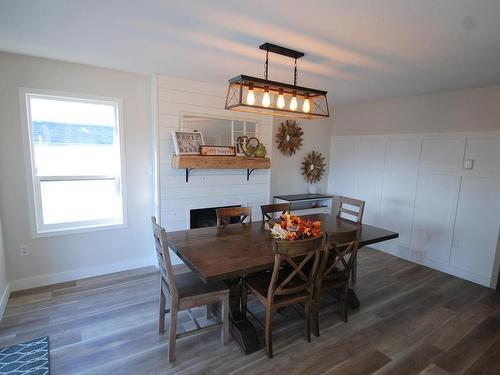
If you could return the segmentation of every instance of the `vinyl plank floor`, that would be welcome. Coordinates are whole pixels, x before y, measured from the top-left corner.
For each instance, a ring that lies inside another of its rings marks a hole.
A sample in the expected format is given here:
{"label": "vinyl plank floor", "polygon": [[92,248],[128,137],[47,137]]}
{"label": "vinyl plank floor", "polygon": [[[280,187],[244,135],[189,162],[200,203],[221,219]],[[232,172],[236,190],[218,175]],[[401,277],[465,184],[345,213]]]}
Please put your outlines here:
{"label": "vinyl plank floor", "polygon": [[[233,339],[227,346],[220,345],[219,333],[214,331],[181,339],[177,341],[177,361],[171,365],[167,360],[168,336],[157,334],[158,274],[153,266],[13,293],[0,326],[0,348],[48,334],[51,342],[51,370],[53,375],[92,374],[134,374],[147,375],[152,374],[358,374],[500,374],[500,293],[454,277],[369,248],[364,248],[359,252],[358,277],[355,288],[361,301],[361,308],[349,312],[349,323],[344,323],[339,316],[340,307],[328,293],[322,296],[320,315],[321,335],[308,343],[303,339],[303,314],[300,306],[274,314],[273,336],[274,358],[269,360],[263,350],[244,357]],[[264,310],[261,304],[250,298],[249,308],[261,322],[264,317]],[[186,313],[180,313],[179,326],[188,329],[191,323]],[[262,341],[264,329],[254,320]],[[202,317],[205,309],[196,309],[194,315]]]}

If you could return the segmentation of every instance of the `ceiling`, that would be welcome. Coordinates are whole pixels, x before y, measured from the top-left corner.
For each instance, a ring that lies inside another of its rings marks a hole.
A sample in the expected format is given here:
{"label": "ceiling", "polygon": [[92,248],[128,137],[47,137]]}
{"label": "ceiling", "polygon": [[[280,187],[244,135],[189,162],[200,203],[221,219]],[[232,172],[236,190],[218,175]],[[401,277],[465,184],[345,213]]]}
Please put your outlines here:
{"label": "ceiling", "polygon": [[[366,0],[362,1],[318,0],[287,1],[283,0],[255,1],[207,0],[203,1],[117,0],[48,0],[44,1],[0,0],[0,50],[152,74],[157,73],[216,83],[226,83],[229,78],[239,74],[263,76],[264,51],[257,49],[260,44],[267,41],[303,51],[307,54],[298,63],[300,85],[329,90],[330,103],[340,104],[472,87],[500,83],[500,0]],[[280,56],[270,55],[270,79],[292,82],[293,61]]]}

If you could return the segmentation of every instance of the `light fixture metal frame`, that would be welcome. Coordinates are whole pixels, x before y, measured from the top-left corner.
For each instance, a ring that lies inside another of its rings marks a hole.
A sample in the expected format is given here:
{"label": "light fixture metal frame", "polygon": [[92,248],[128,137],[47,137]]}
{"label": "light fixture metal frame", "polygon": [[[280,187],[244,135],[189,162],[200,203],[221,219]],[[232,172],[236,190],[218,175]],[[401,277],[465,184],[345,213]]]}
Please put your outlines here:
{"label": "light fixture metal frame", "polygon": [[[304,53],[269,43],[265,43],[259,47],[266,51],[265,74],[266,79],[245,75],[239,75],[230,79],[224,109],[258,113],[278,113],[282,116],[311,119],[312,118],[322,118],[329,117],[329,109],[327,97],[327,91],[311,88],[296,85],[297,75],[297,67],[296,60],[304,55]],[[282,90],[284,94],[300,96],[307,98],[311,101],[311,108],[309,112],[304,112],[299,109],[293,111],[286,106],[283,108],[277,108],[276,106],[268,107],[258,104],[256,99],[255,104],[249,104],[244,101],[243,95],[244,89],[251,86],[253,89],[266,90],[277,93]],[[268,55],[269,51],[295,59],[294,72],[294,84],[290,84],[267,79],[268,75]]]}

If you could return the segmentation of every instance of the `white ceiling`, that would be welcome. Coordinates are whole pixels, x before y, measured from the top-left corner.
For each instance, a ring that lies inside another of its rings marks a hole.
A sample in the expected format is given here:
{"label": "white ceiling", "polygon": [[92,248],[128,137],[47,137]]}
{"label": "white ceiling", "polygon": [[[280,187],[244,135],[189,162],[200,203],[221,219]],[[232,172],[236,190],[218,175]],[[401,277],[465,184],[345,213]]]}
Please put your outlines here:
{"label": "white ceiling", "polygon": [[[342,0],[288,1],[284,0],[250,1],[222,0],[218,1],[102,0],[0,0],[0,50],[52,58],[145,73],[157,73],[225,84],[229,78],[239,74],[263,76],[264,52],[257,48],[261,43],[267,41],[304,51],[307,55],[299,61],[299,84],[329,90],[329,101],[338,104],[479,86],[500,83],[500,0]],[[270,79],[291,82],[293,61],[271,54]]]}

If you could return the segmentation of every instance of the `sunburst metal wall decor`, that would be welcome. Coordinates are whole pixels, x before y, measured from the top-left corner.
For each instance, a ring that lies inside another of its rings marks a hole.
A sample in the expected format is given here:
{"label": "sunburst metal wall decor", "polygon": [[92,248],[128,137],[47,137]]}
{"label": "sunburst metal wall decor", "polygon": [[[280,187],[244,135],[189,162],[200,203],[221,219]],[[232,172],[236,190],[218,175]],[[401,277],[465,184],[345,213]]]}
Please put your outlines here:
{"label": "sunburst metal wall decor", "polygon": [[307,181],[310,183],[314,183],[320,181],[324,173],[326,164],[324,162],[325,159],[320,152],[312,151],[305,157],[302,163],[302,173]]}
{"label": "sunburst metal wall decor", "polygon": [[297,122],[293,120],[286,120],[286,122],[283,122],[278,130],[276,142],[280,151],[284,154],[290,156],[300,149],[302,145],[303,140],[302,136],[304,134],[300,126],[298,126]]}

